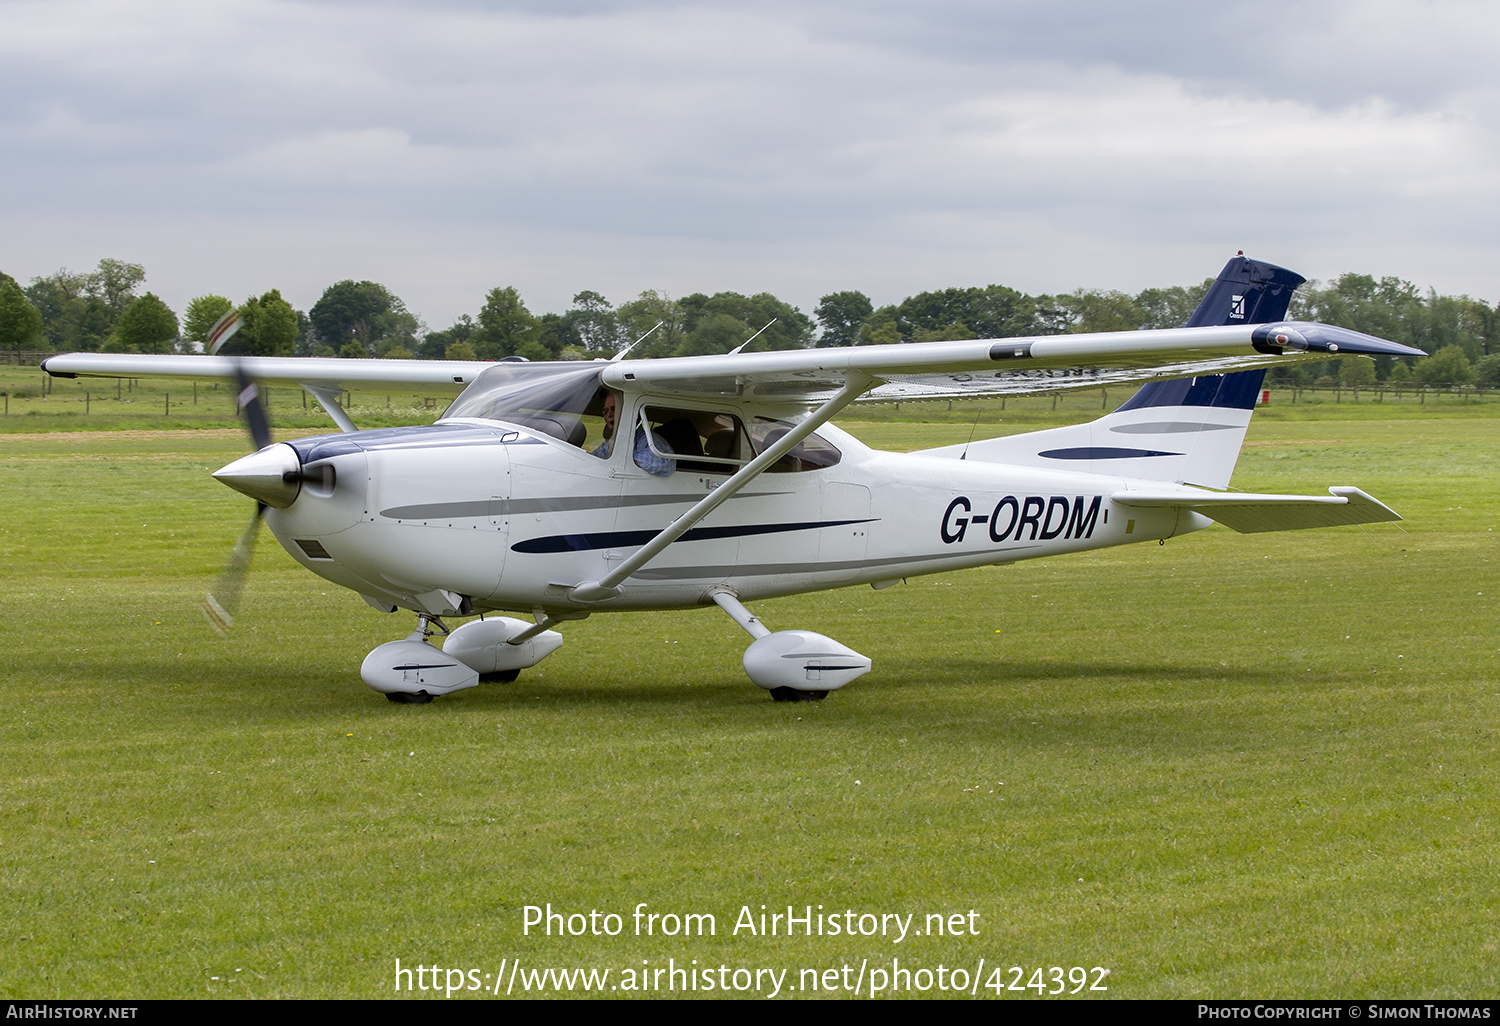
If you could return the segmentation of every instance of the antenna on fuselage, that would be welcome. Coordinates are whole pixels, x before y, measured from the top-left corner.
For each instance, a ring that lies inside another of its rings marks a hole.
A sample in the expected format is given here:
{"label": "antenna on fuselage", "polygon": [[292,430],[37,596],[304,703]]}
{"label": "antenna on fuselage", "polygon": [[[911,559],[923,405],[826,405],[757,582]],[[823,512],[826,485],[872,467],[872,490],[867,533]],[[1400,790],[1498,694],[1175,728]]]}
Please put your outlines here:
{"label": "antenna on fuselage", "polygon": [[655,326],[639,338],[634,342],[618,351],[610,360],[610,362],[616,362],[622,360],[628,353],[633,348],[648,337],[664,324],[664,320],[659,320]]}
{"label": "antenna on fuselage", "polygon": [[739,353],[751,342],[775,323],[780,318],[773,318],[770,322],[744,342],[725,355],[734,355]]}
{"label": "antenna on fuselage", "polygon": [[972,426],[970,435],[959,458],[961,460],[966,460],[967,451],[972,441],[977,428],[977,424],[980,416],[980,411],[976,410],[975,418]]}

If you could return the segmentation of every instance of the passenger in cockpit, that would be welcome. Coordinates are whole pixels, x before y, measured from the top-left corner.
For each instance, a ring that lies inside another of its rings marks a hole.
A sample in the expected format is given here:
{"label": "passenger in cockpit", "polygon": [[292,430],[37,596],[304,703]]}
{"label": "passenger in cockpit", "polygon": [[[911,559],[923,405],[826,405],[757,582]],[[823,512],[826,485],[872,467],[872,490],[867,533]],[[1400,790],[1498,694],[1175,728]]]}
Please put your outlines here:
{"label": "passenger in cockpit", "polygon": [[[644,425],[636,428],[634,439],[633,454],[635,464],[651,475],[663,477],[669,476],[676,471],[676,461],[659,455],[651,450],[653,446],[661,453],[671,453],[676,452],[660,434],[652,431],[649,443]],[[608,388],[603,403],[604,441],[592,451],[594,455],[606,460],[612,454],[614,437],[618,429],[618,412],[621,402],[620,393]]]}

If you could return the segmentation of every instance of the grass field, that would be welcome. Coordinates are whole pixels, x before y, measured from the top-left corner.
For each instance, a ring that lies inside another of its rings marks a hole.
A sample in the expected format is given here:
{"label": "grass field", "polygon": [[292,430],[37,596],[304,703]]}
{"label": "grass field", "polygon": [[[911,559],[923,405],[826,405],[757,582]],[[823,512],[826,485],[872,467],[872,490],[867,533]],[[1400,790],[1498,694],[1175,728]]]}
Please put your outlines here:
{"label": "grass field", "polygon": [[[1359,484],[1407,516],[1404,524],[1246,537],[1218,528],[1170,542],[758,604],[770,627],[818,629],[873,657],[876,670],[821,704],[776,705],[742,676],[743,633],[719,612],[603,616],[564,626],[565,647],[514,685],[487,685],[423,706],[392,706],[360,683],[364,652],[411,629],[299,570],[265,534],[236,636],[218,640],[197,611],[251,505],[206,476],[245,448],[237,430],[59,432],[50,424],[0,437],[0,605],[8,631],[0,764],[1,994],[7,997],[375,997],[394,993],[396,963],[492,972],[548,967],[623,970],[679,965],[789,969],[782,992],[802,996],[800,969],[963,967],[985,996],[991,970],[1108,967],[1107,997],[1494,997],[1497,991],[1497,715],[1500,711],[1498,405],[1347,404],[1276,407],[1258,414],[1234,484],[1247,490],[1320,492],[1329,484]],[[742,906],[866,913],[976,913],[977,936],[761,937],[730,933]],[[844,424],[874,444],[906,449],[964,439],[975,416],[905,407]],[[559,911],[621,913],[618,937],[522,935],[522,907],[549,903]],[[650,911],[716,915],[715,937],[634,937],[630,912],[643,901]],[[1037,426],[1054,415],[1041,407],[982,415],[1000,431]]]}

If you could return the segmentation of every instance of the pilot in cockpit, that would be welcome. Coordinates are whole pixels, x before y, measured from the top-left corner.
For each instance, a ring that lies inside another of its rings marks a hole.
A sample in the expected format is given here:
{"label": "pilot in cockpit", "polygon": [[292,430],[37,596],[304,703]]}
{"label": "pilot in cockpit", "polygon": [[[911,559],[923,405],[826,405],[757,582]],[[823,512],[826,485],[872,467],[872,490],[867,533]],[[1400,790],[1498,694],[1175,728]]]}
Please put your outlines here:
{"label": "pilot in cockpit", "polygon": [[[638,426],[634,436],[633,455],[635,464],[650,474],[661,477],[669,476],[676,471],[676,461],[657,454],[675,451],[659,433],[652,431],[648,442],[645,426]],[[602,414],[604,420],[603,441],[591,453],[602,459],[608,459],[613,450],[613,440],[618,428],[618,411],[621,404],[621,394],[613,389],[605,389]],[[657,451],[653,452],[653,444]]]}

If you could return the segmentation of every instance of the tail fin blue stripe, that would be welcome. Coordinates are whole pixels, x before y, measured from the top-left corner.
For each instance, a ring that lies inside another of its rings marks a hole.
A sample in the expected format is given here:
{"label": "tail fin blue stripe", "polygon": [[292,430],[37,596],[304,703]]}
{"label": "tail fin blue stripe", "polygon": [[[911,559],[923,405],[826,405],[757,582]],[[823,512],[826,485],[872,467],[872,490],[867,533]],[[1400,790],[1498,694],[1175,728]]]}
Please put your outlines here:
{"label": "tail fin blue stripe", "polygon": [[1265,376],[1264,368],[1225,374],[1147,383],[1120,407],[1119,411],[1152,407],[1188,406],[1193,407],[1213,407],[1248,410],[1253,409]]}

